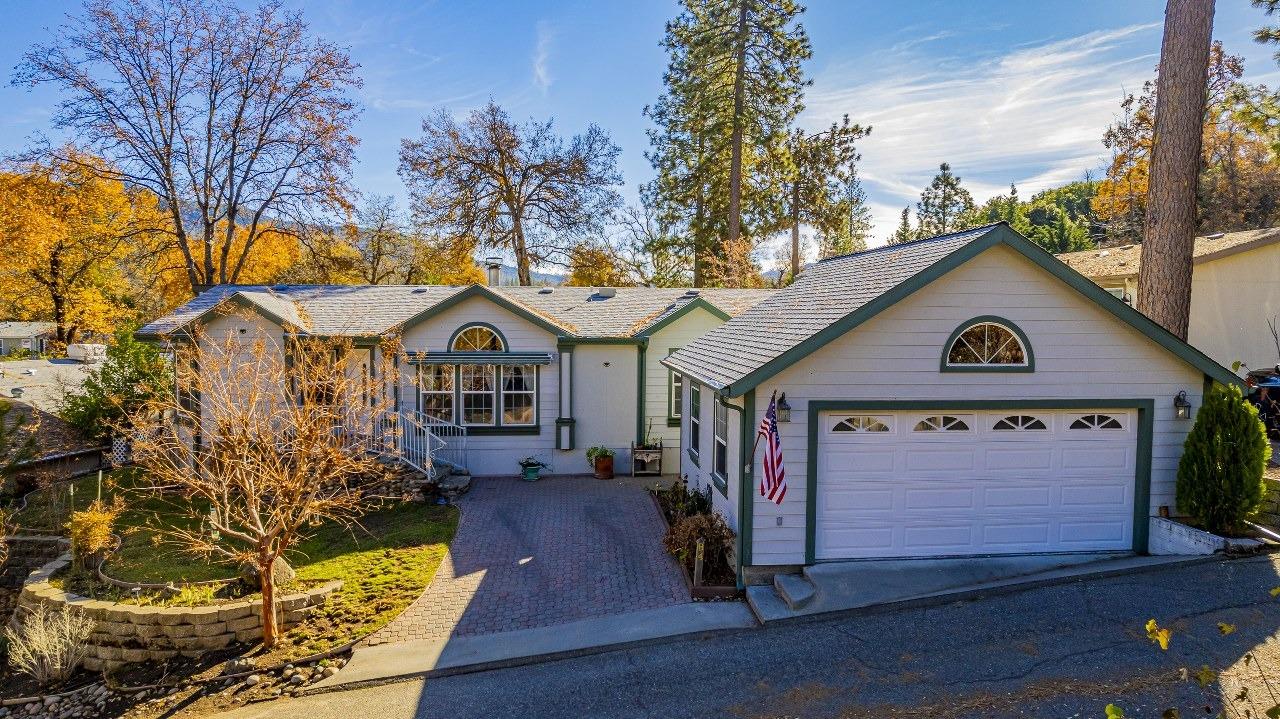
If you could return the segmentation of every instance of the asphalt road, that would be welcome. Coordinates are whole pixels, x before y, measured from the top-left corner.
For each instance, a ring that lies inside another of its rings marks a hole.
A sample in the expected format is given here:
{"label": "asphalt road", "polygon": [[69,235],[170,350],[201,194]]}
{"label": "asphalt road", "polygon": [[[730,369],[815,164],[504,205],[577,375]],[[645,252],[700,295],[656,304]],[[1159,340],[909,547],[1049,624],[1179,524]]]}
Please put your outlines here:
{"label": "asphalt road", "polygon": [[[1102,717],[1108,702],[1122,707],[1128,717],[1160,717],[1167,708],[1178,707],[1182,717],[1216,716],[1223,697],[1247,687],[1256,717],[1275,703],[1257,672],[1261,667],[1280,690],[1280,601],[1268,592],[1280,584],[1279,556],[1223,560],[1118,577],[1089,580],[928,607],[903,608],[848,615],[520,667],[271,702],[223,714],[223,718],[321,719],[354,717],[484,719],[703,717],[866,717]],[[1142,627],[1151,617],[1174,630],[1170,648],[1163,652],[1148,640]],[[1182,667],[1193,673],[1206,664],[1225,673],[1206,689],[1179,674]],[[1218,623],[1233,625],[1225,636]],[[1233,716],[1245,716],[1238,702]]]}

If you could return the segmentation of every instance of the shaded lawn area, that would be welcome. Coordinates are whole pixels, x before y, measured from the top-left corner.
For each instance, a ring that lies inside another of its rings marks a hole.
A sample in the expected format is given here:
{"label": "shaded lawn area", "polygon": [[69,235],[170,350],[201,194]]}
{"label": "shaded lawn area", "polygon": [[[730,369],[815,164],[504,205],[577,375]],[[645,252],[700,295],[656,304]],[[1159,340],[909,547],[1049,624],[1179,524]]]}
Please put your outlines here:
{"label": "shaded lawn area", "polygon": [[[385,625],[425,590],[447,551],[457,526],[457,510],[447,506],[393,502],[367,513],[351,528],[328,524],[317,527],[286,555],[297,572],[299,585],[342,579],[344,585],[303,625],[288,632],[286,640],[307,652],[323,650],[366,635]],[[181,498],[161,497],[142,489],[132,470],[113,472],[104,482],[102,493],[105,500],[119,493],[128,503],[115,532],[123,537],[119,551],[108,559],[104,571],[119,580],[142,582],[189,582],[236,577],[237,567],[181,551],[181,547],[159,542],[158,526],[195,522],[180,507]],[[46,497],[34,497],[24,513],[45,517],[87,507],[97,496],[97,477],[76,480],[73,494],[62,488]],[[213,592],[191,591],[172,599],[142,598],[147,603],[185,604],[208,601]],[[199,515],[208,510],[199,505]]]}

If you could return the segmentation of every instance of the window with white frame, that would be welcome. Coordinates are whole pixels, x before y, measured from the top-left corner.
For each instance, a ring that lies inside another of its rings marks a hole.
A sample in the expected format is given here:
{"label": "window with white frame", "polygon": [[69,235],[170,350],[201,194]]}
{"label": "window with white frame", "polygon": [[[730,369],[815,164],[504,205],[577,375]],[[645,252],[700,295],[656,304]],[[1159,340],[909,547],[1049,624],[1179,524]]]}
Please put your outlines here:
{"label": "window with white frame", "polygon": [[682,406],[683,380],[681,375],[669,370],[669,393],[668,397],[669,407],[668,418],[678,420],[682,415]]}
{"label": "window with white frame", "polygon": [[1028,351],[1020,338],[1011,328],[999,323],[990,321],[980,321],[972,324],[965,328],[957,335],[948,348],[945,360],[945,367],[973,368],[988,367],[1029,367]]}
{"label": "window with white frame", "polygon": [[491,328],[483,325],[471,325],[458,332],[453,340],[451,351],[458,352],[467,352],[486,351],[499,352],[506,351],[505,343],[499,334]]}
{"label": "window with white frame", "polygon": [[1089,414],[1076,418],[1068,427],[1073,430],[1119,430],[1123,429],[1122,423],[1116,418],[1110,415],[1104,414]]}
{"label": "window with white frame", "polygon": [[947,415],[936,415],[925,417],[919,420],[913,428],[913,432],[968,432],[970,428],[965,418]]}
{"label": "window with white frame", "polygon": [[1000,419],[993,425],[992,429],[999,431],[1042,431],[1048,428],[1045,422],[1036,417],[1028,415],[1011,415]]}
{"label": "window with white frame", "polygon": [[502,425],[534,425],[535,414],[536,368],[532,365],[517,365],[501,367],[502,383]]}
{"label": "window with white frame", "polygon": [[459,393],[461,408],[461,425],[491,426],[495,424],[495,413],[496,365],[467,364],[459,366]]}
{"label": "window with white frame", "polygon": [[727,464],[728,410],[726,406],[718,400],[713,403],[714,427],[713,437],[714,441],[714,451],[713,472],[722,479],[727,477]]}
{"label": "window with white frame", "polygon": [[454,423],[455,377],[455,365],[422,365],[419,369],[419,385],[421,389],[421,409],[424,414],[445,422]]}
{"label": "window with white frame", "polygon": [[691,384],[690,391],[689,422],[689,445],[688,449],[696,462],[700,452],[700,412],[701,406],[699,385]]}
{"label": "window with white frame", "polygon": [[886,417],[864,416],[850,416],[838,420],[832,428],[832,432],[843,433],[883,433],[890,432],[890,419]]}

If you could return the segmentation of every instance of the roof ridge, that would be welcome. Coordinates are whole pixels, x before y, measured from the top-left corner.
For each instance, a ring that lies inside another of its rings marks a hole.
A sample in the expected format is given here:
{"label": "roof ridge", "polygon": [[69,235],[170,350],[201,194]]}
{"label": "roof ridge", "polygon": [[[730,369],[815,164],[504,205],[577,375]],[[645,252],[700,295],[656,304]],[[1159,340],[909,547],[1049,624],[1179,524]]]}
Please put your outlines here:
{"label": "roof ridge", "polygon": [[939,235],[898,243],[888,244],[835,256],[819,259],[818,263],[875,253],[884,251],[917,246],[926,243],[956,238],[963,235],[980,231],[988,231],[1000,225],[1009,225],[1006,221],[1002,220],[994,223],[990,223]]}

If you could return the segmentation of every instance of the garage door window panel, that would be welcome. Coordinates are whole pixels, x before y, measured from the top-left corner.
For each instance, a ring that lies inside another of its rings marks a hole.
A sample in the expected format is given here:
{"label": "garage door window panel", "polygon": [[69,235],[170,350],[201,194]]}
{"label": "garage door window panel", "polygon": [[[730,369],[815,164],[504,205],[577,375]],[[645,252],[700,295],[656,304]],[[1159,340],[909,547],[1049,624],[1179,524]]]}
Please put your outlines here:
{"label": "garage door window panel", "polygon": [[1105,414],[1089,414],[1073,419],[1069,425],[1069,429],[1074,430],[1095,431],[1118,430],[1123,430],[1124,426],[1118,418]]}
{"label": "garage door window panel", "polygon": [[831,432],[846,434],[859,433],[890,433],[892,429],[892,420],[888,417],[881,417],[860,415],[858,416],[836,417]]}
{"label": "garage door window panel", "polygon": [[920,418],[913,427],[913,432],[929,432],[950,433],[969,432],[973,421],[972,416],[940,415],[933,415]]}
{"label": "garage door window panel", "polygon": [[1048,422],[1032,415],[1010,415],[997,420],[991,428],[995,431],[1023,432],[1028,431],[1048,431]]}
{"label": "garage door window panel", "polygon": [[941,371],[1016,372],[1033,372],[1033,358],[1030,345],[1024,333],[1009,321],[993,317],[979,317],[962,324],[949,337],[944,349],[941,365]]}

